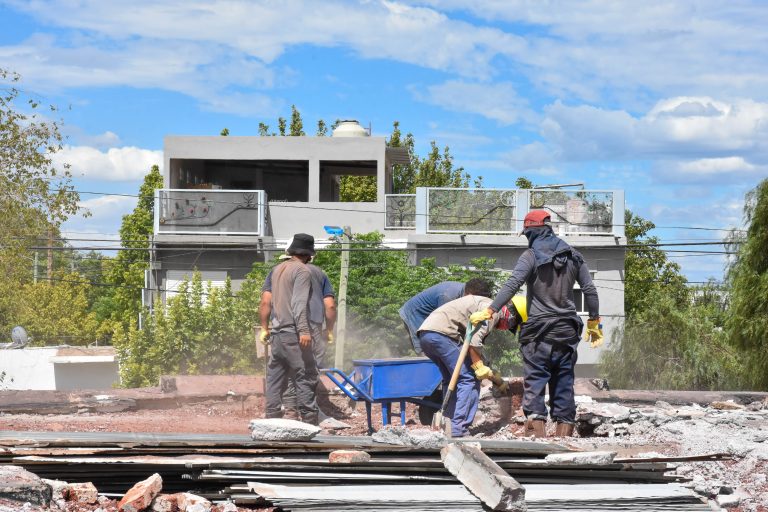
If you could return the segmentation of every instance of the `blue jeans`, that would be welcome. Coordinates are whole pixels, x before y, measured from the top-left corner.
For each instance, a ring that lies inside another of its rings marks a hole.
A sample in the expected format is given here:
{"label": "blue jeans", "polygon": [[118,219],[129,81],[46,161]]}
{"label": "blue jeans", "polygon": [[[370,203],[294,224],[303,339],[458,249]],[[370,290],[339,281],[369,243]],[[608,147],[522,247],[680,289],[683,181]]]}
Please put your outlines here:
{"label": "blue jeans", "polygon": [[556,344],[542,341],[524,344],[520,348],[523,360],[524,382],[523,409],[526,416],[535,419],[547,419],[547,410],[544,399],[546,386],[549,385],[549,406],[552,419],[559,422],[570,423],[575,423],[576,408],[574,394],[574,369],[577,359],[576,348],[563,344]]}
{"label": "blue jeans", "polygon": [[[470,357],[467,356],[461,368],[455,391],[451,396],[443,415],[451,420],[451,437],[462,437],[468,435],[468,430],[472,423],[478,407],[479,399],[480,382],[476,378],[472,369]],[[443,389],[443,395],[447,392],[448,386],[459,356],[461,348],[454,340],[442,334],[431,331],[426,331],[421,333],[419,337],[423,353],[437,365],[442,375]]]}

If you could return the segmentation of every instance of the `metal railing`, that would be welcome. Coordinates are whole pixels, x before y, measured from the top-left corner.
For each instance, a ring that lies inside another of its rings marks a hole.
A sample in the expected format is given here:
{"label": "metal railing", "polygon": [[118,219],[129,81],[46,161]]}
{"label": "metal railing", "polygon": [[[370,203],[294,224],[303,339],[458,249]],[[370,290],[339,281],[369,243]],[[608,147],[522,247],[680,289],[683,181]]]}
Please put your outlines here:
{"label": "metal railing", "polygon": [[232,235],[248,235],[263,236],[265,232],[266,195],[263,190],[176,189],[158,189],[155,194],[155,233],[172,234],[209,234]]}
{"label": "metal railing", "polygon": [[432,188],[417,188],[415,200],[415,225],[417,234],[457,233],[466,234],[497,234],[504,235],[517,234],[522,230],[524,217],[530,210],[543,209],[550,213],[554,231],[561,235],[603,235],[624,236],[624,192],[620,190],[511,189],[478,189]]}
{"label": "metal railing", "polygon": [[416,228],[416,194],[387,194],[385,197],[386,208],[385,229],[396,229],[411,230]]}
{"label": "metal railing", "polygon": [[465,189],[443,188],[429,188],[427,192],[427,233],[453,233],[506,234],[513,231],[515,223],[516,201],[516,190],[502,189]]}

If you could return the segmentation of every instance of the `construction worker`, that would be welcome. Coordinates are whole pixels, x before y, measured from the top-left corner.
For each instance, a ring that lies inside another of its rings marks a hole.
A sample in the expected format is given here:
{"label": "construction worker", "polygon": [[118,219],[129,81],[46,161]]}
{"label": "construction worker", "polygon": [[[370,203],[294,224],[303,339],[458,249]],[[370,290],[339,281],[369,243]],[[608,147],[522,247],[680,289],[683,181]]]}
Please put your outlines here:
{"label": "construction worker", "polygon": [[420,354],[422,352],[417,332],[421,325],[431,313],[441,306],[465,295],[491,296],[492,283],[480,278],[473,278],[468,280],[466,284],[453,281],[446,281],[433,286],[421,292],[410,299],[400,308],[399,314],[405,325],[416,353]]}
{"label": "construction worker", "polygon": [[550,214],[543,210],[533,210],[525,216],[523,234],[528,240],[529,249],[520,256],[509,280],[503,285],[492,304],[472,315],[470,320],[473,324],[490,319],[523,285],[527,284],[527,301],[528,319],[522,326],[519,338],[524,366],[524,383],[523,410],[527,418],[526,427],[527,434],[543,438],[546,434],[547,408],[545,404],[545,388],[549,386],[549,412],[556,425],[556,435],[563,437],[573,435],[576,410],[574,395],[574,368],[577,358],[577,347],[584,324],[576,312],[573,295],[574,283],[579,282],[589,314],[587,323],[586,338],[594,349],[603,343],[602,328],[600,324],[598,295],[587,266],[581,254],[555,235],[550,224]]}
{"label": "construction worker", "polygon": [[[317,369],[324,367],[325,356],[327,345],[334,342],[333,331],[336,319],[336,305],[333,287],[326,273],[319,267],[309,261],[306,265],[311,272],[312,282],[312,289],[309,306],[309,319],[312,336],[312,346]],[[266,345],[269,341],[269,324],[272,307],[272,276],[275,271],[276,267],[267,274],[261,291],[260,312],[261,331],[260,340]],[[294,380],[290,380],[283,396],[283,403],[284,417],[291,419],[299,419],[296,397],[296,388]],[[278,257],[281,262],[292,258],[287,253]],[[316,371],[314,378],[317,386],[319,375]],[[321,419],[325,414],[320,410]]]}
{"label": "construction worker", "polygon": [[[481,380],[491,380],[503,395],[508,392],[508,384],[484,364],[482,357],[483,342],[492,329],[516,331],[525,316],[525,301],[516,299],[514,308],[501,307],[499,312],[494,312],[477,330],[471,338],[469,351],[462,364],[456,387],[446,406],[444,417],[451,419],[450,437],[463,437],[467,435],[478,407]],[[444,394],[457,364],[467,329],[472,329],[469,325],[469,316],[480,308],[487,308],[491,305],[490,292],[486,295],[466,295],[441,306],[431,313],[418,329],[418,335],[423,353],[437,365],[442,375]]]}
{"label": "construction worker", "polygon": [[312,345],[312,333],[310,325],[310,300],[312,288],[312,273],[306,265],[314,254],[314,239],[311,235],[300,233],[294,236],[286,252],[291,257],[276,268],[271,280],[271,322],[267,329],[262,329],[261,337],[270,339],[272,349],[267,369],[266,386],[266,409],[265,414],[267,418],[283,417],[282,396],[290,380],[295,380],[298,409],[302,421],[313,424],[318,424],[318,410],[316,399],[317,367]]}

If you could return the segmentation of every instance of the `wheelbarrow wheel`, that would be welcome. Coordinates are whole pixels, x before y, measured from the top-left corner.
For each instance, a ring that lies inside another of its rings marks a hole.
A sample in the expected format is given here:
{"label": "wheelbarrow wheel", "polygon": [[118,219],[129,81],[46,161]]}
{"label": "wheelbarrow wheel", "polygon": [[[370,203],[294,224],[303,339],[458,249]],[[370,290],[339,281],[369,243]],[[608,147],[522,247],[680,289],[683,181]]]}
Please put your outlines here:
{"label": "wheelbarrow wheel", "polygon": [[[430,407],[421,403],[418,408],[419,421],[422,425],[429,426],[431,425],[434,414],[439,410],[439,407]],[[442,402],[442,391],[439,386],[430,396],[425,399],[438,404]]]}

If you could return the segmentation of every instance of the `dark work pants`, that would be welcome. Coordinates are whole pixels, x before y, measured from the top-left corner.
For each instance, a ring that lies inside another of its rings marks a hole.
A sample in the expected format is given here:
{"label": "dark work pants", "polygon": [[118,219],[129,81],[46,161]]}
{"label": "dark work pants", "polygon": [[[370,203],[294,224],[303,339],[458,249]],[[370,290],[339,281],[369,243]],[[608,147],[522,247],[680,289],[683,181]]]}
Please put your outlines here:
{"label": "dark work pants", "polygon": [[[475,416],[479,402],[480,381],[477,380],[471,367],[471,359],[467,355],[461,369],[455,390],[448,401],[444,415],[451,420],[451,437],[457,437],[466,436]],[[419,336],[421,348],[424,354],[437,365],[442,375],[443,387],[443,396],[447,391],[449,383],[460,354],[461,346],[447,336],[433,331],[424,331]]]}
{"label": "dark work pants", "polygon": [[563,344],[554,344],[546,342],[531,342],[521,346],[521,352],[523,361],[524,381],[523,410],[526,416],[533,419],[547,419],[547,409],[545,405],[545,388],[549,386],[549,402],[550,414],[553,420],[566,423],[575,423],[576,408],[574,394],[574,369],[577,359],[577,353],[576,348]]}
{"label": "dark work pants", "polygon": [[[327,345],[327,341],[324,339],[322,325],[314,324],[310,324],[312,339],[312,351],[314,355],[315,364],[310,371],[307,378],[314,381],[315,390],[319,379],[319,374],[318,369],[323,367]],[[286,410],[297,410],[297,401],[295,380],[291,379],[288,383],[287,387],[283,395],[283,405]]]}
{"label": "dark work pants", "polygon": [[298,410],[302,420],[311,423],[317,423],[318,410],[316,400],[315,389],[317,382],[317,370],[314,354],[311,346],[304,348],[299,343],[299,336],[295,333],[272,333],[271,351],[266,380],[266,417],[282,417],[282,396],[290,381],[295,381]]}

